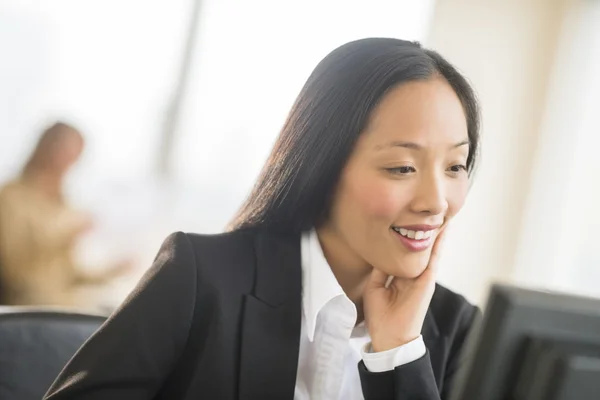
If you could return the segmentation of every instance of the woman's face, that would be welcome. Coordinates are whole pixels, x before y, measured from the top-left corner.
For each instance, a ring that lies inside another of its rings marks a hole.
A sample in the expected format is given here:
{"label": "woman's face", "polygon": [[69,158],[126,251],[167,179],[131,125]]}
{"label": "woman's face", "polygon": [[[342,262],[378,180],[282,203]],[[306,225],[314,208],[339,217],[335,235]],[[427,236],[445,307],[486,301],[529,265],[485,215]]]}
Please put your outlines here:
{"label": "woman's face", "polygon": [[398,277],[412,278],[421,274],[427,266],[433,244],[440,230],[463,207],[469,184],[466,166],[469,149],[467,123],[461,102],[449,84],[440,77],[424,81],[416,81],[400,85],[389,91],[372,114],[368,126],[361,135],[343,171],[335,193],[329,218],[322,228],[326,230],[330,247],[325,249],[326,253],[339,252],[346,263],[358,266],[371,266]]}

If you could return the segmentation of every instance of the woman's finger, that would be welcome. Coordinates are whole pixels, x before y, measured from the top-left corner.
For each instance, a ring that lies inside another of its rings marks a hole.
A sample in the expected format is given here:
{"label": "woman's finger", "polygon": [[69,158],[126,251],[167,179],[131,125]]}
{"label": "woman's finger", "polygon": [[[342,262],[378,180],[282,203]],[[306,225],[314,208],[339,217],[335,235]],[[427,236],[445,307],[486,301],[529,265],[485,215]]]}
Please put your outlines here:
{"label": "woman's finger", "polygon": [[388,287],[386,286],[389,276],[389,275],[382,271],[376,268],[373,268],[372,272],[371,272],[369,285],[373,288],[377,288]]}

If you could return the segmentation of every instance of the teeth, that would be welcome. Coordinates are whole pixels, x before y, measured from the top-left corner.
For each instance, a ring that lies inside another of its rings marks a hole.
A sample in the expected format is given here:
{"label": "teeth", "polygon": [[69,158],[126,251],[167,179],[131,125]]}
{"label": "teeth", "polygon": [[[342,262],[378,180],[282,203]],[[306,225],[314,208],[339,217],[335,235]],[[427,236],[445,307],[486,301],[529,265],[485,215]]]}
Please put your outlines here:
{"label": "teeth", "polygon": [[394,230],[403,236],[407,237],[411,239],[420,240],[427,239],[431,237],[434,231],[433,230],[425,231],[420,231],[408,230],[404,228],[393,228]]}

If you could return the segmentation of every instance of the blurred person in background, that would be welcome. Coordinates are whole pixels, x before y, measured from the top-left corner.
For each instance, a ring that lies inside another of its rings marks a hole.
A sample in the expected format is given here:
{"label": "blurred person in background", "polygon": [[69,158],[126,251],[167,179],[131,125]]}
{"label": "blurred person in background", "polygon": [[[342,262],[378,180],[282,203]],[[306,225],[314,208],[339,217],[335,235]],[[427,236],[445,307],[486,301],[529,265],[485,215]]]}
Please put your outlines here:
{"label": "blurred person in background", "polygon": [[0,189],[0,299],[4,305],[44,305],[80,307],[80,302],[75,294],[78,289],[87,285],[103,285],[130,270],[130,262],[122,262],[98,272],[87,271],[75,264],[73,251],[79,237],[92,228],[93,222],[90,215],[73,209],[64,201],[63,186],[66,175],[80,157],[84,147],[84,138],[77,129],[63,122],[57,122],[43,132],[34,150],[19,176]]}
{"label": "blurred person in background", "polygon": [[252,192],[225,234],[213,235],[174,233],[164,243],[154,264],[131,295],[67,365],[45,397],[49,400],[214,399],[447,400],[461,365],[464,340],[480,313],[465,298],[435,283],[441,239],[449,222],[461,209],[466,198],[479,144],[478,104],[468,81],[442,56],[415,43],[396,39],[372,38],[347,43],[327,55],[314,70],[299,95]]}

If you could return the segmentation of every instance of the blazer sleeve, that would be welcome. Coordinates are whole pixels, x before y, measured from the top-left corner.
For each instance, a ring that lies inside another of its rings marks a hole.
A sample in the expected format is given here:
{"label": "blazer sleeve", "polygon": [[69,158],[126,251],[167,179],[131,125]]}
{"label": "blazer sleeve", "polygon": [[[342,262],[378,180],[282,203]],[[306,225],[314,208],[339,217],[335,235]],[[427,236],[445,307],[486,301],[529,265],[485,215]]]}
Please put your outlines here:
{"label": "blazer sleeve", "polygon": [[480,315],[479,309],[473,306],[462,308],[457,317],[458,328],[451,344],[451,350],[446,365],[446,373],[441,379],[443,388],[440,394],[430,359],[429,352],[419,359],[411,363],[398,366],[394,370],[378,373],[373,373],[367,370],[363,362],[359,362],[359,372],[363,393],[365,400],[448,400],[452,389],[454,378],[462,366],[464,342],[471,328]]}
{"label": "blazer sleeve", "polygon": [[188,237],[182,233],[174,233],[165,240],[153,264],[127,299],[88,340],[78,351],[62,371],[45,396],[44,400],[141,400],[152,399],[160,389],[179,359],[187,342],[195,307],[197,279],[197,270],[194,252]]}

